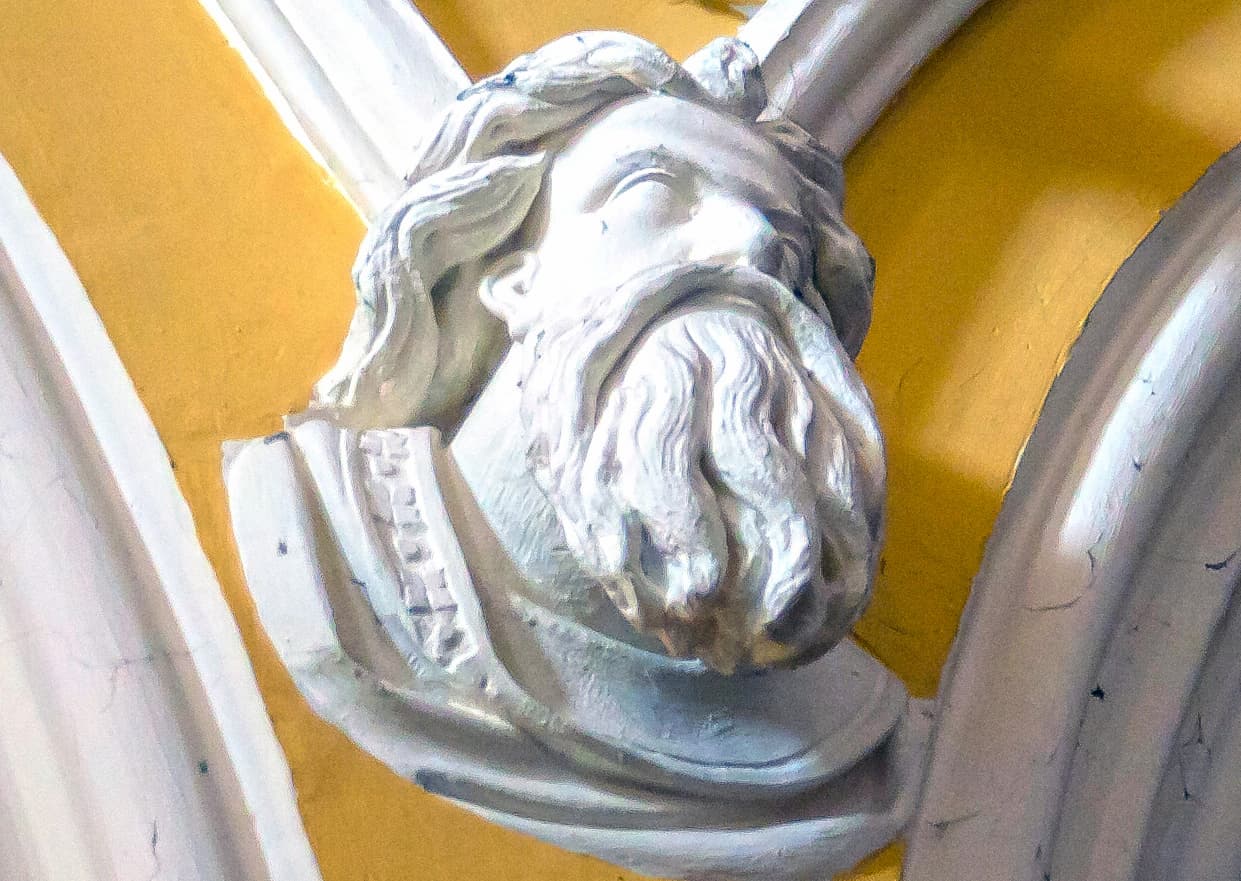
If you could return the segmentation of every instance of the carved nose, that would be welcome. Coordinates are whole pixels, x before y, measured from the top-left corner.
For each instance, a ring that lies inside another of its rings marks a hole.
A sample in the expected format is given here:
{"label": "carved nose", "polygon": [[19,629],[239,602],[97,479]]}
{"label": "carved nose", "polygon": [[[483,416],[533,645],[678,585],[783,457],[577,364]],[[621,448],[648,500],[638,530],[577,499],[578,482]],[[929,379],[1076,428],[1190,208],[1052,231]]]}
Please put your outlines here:
{"label": "carved nose", "polygon": [[701,220],[710,229],[704,230],[702,240],[714,253],[710,256],[717,259],[730,260],[752,267],[769,274],[777,274],[782,258],[780,235],[762,212],[747,202],[729,198],[718,198],[705,205],[699,216]]}

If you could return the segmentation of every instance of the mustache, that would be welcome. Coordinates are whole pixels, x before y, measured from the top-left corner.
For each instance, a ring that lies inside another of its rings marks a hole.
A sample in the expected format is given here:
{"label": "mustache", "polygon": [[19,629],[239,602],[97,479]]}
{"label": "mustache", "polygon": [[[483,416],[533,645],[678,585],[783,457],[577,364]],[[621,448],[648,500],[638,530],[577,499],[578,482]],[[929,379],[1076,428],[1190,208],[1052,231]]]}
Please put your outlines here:
{"label": "mustache", "polygon": [[674,656],[695,655],[724,673],[742,666],[800,663],[834,644],[865,603],[882,523],[882,452],[870,400],[831,323],[778,277],[755,267],[694,263],[649,270],[609,291],[568,301],[535,337],[522,341],[529,357],[522,386],[522,414],[530,441],[527,462],[555,510],[571,553],[595,576],[630,624],[658,636]]}
{"label": "mustache", "polygon": [[591,430],[614,377],[650,330],[674,314],[707,308],[758,310],[764,322],[786,342],[803,368],[820,387],[832,390],[832,409],[850,446],[858,453],[864,479],[859,489],[864,510],[869,512],[871,532],[877,537],[881,531],[886,478],[883,444],[869,395],[834,329],[831,318],[818,291],[800,293],[773,274],[748,265],[723,265],[711,262],[681,262],[648,269],[619,284],[611,294],[581,302],[534,338],[525,340],[528,351],[527,381],[523,383],[523,414],[535,440],[529,454],[531,467],[555,486],[568,468],[581,467],[580,439]]}
{"label": "mustache", "polygon": [[578,377],[565,377],[571,388],[545,384],[547,397],[563,395],[558,402],[540,398],[538,384],[525,387],[534,394],[525,402],[530,410],[570,400],[577,401],[580,412],[571,415],[573,424],[579,428],[591,421],[611,374],[652,326],[677,310],[720,305],[764,308],[769,320],[778,320],[780,302],[797,299],[795,294],[777,278],[752,267],[700,262],[659,266],[637,274],[616,287],[605,303],[597,300],[581,304],[538,333],[532,342],[530,373],[538,375],[541,365],[566,360],[571,353],[582,366]]}
{"label": "mustache", "polygon": [[[566,474],[581,468],[585,457],[584,438],[588,438],[611,378],[648,329],[675,311],[725,295],[773,306],[792,293],[775,278],[752,267],[725,266],[712,263],[675,263],[643,271],[609,291],[576,302],[531,339],[525,339],[528,362],[523,388],[522,414],[533,439],[527,461],[546,489],[560,486]],[[580,515],[571,499],[552,499],[567,506],[571,515]]]}

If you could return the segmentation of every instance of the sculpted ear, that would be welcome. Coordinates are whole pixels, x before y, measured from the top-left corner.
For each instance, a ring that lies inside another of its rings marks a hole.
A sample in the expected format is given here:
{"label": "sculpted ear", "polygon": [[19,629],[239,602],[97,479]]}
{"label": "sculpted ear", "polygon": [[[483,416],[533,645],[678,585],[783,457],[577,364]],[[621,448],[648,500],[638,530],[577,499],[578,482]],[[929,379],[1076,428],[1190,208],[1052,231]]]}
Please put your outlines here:
{"label": "sculpted ear", "polygon": [[511,338],[517,340],[522,339],[535,318],[535,303],[530,295],[538,269],[538,259],[533,251],[523,249],[509,253],[496,260],[484,274],[479,289],[479,298],[486,308],[507,324]]}

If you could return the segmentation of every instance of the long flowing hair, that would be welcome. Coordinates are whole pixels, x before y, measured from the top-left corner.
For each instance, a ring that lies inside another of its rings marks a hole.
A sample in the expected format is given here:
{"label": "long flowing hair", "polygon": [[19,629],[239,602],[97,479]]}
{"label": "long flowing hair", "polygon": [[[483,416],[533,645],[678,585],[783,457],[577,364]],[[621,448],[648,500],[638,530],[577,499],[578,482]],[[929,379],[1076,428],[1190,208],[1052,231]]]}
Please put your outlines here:
{"label": "long flowing hair", "polygon": [[730,39],[715,40],[682,66],[650,42],[623,33],[587,32],[562,38],[516,60],[501,72],[466,89],[440,117],[407,176],[408,190],[384,211],[363,240],[353,271],[358,304],[338,361],[314,387],[311,408],[351,427],[396,427],[456,412],[482,381],[478,348],[461,339],[473,331],[457,322],[451,334],[440,331],[454,323],[443,312],[452,290],[479,284],[482,264],[521,228],[542,185],[548,156],[558,143],[602,108],[644,93],[668,95],[710,106],[751,123],[779,149],[799,175],[811,258],[799,296],[830,322],[849,356],[856,356],[870,323],[873,260],[842,218],[843,179],[839,159],[794,124],[781,119],[759,120],[768,100],[756,57],[746,44]]}

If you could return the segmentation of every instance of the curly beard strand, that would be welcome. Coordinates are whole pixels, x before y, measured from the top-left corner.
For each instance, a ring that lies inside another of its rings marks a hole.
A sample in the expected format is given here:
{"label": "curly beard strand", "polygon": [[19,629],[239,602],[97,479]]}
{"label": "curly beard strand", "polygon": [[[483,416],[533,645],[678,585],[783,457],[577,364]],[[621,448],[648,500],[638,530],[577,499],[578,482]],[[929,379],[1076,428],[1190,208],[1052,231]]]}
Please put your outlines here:
{"label": "curly beard strand", "polygon": [[725,296],[713,307],[673,309],[638,333],[607,335],[624,322],[624,316],[599,322],[608,332],[576,336],[573,322],[565,322],[556,336],[535,341],[523,388],[531,446],[531,464],[557,514],[570,548],[633,626],[658,637],[673,656],[696,656],[721,673],[806,662],[846,635],[869,593],[874,541],[865,512],[857,511],[855,458],[831,406],[832,394],[812,378],[761,307]]}

